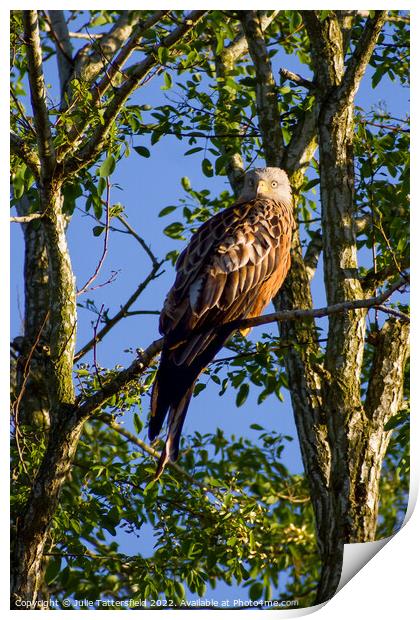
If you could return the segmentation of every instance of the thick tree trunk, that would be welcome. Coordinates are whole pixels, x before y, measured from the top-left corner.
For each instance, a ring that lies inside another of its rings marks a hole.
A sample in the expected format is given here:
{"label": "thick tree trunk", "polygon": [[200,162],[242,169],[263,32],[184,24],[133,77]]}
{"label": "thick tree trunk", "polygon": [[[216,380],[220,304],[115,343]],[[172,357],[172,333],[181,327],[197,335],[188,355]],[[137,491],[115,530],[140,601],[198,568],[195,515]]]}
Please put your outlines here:
{"label": "thick tree trunk", "polygon": [[[65,232],[65,219],[61,212],[61,190],[52,182],[44,184],[40,191],[41,208],[46,215],[36,236],[26,235],[28,243],[35,239],[35,248],[40,250],[40,257],[44,258],[46,249],[48,268],[48,295],[45,289],[46,261],[42,259],[34,274],[34,282],[41,281],[41,289],[27,305],[31,311],[28,315],[28,329],[32,315],[34,300],[38,299],[47,310],[49,317],[48,327],[44,334],[43,381],[39,387],[43,399],[49,403],[50,428],[47,448],[24,512],[17,521],[12,548],[12,605],[19,599],[35,603],[40,583],[41,564],[45,542],[50,522],[55,511],[60,490],[76,449],[81,427],[73,418],[75,397],[73,382],[73,361],[75,338],[76,310],[74,278],[68,253]],[[27,400],[28,415],[33,415],[30,393]],[[27,251],[33,249],[31,244]]]}
{"label": "thick tree trunk", "polygon": [[[13,395],[15,422],[18,426],[27,425],[37,429],[45,429],[49,427],[49,401],[46,383],[46,356],[48,349],[48,333],[50,323],[48,317],[49,304],[48,259],[44,230],[40,222],[36,220],[28,223],[22,224],[25,248],[24,267],[24,293],[25,297],[23,330],[23,334],[14,339],[13,346],[18,355],[16,363],[16,380],[13,386]],[[24,195],[17,206],[18,214],[23,217],[29,213],[29,201]]]}

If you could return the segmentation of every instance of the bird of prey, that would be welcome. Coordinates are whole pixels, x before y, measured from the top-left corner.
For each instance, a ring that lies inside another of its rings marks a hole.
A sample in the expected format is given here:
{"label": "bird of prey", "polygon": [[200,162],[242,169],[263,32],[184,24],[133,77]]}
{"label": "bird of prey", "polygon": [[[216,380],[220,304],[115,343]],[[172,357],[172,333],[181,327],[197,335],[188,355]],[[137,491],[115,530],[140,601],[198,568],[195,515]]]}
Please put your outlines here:
{"label": "bird of prey", "polygon": [[[160,433],[168,410],[168,429],[166,442],[157,467],[155,479],[160,476],[167,462],[177,459],[182,428],[195,383],[203,369],[210,363],[234,330],[224,326],[234,320],[258,316],[281,287],[290,266],[290,251],[292,232],[294,226],[291,191],[287,175],[280,167],[255,168],[245,175],[243,189],[239,197],[233,205],[218,213],[202,225],[193,235],[188,245],[179,256],[176,265],[176,279],[166,298],[160,315],[159,330],[165,338],[159,366],[153,386],[148,434],[151,441]],[[249,330],[242,330],[244,336]]]}

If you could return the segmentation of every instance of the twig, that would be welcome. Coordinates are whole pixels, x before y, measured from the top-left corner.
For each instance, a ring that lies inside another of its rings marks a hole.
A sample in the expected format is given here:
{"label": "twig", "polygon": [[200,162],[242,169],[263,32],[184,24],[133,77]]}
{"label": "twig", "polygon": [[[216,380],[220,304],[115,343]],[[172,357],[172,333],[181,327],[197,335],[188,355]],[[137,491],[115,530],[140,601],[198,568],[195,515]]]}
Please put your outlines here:
{"label": "twig", "polygon": [[[123,427],[112,419],[106,419],[102,416],[101,419],[114,430],[147,453],[157,460],[160,458],[160,453],[138,437]],[[175,462],[171,461],[167,463],[169,467],[178,473],[190,483],[200,488],[205,492],[210,492],[214,495],[220,494],[220,489],[210,485],[206,485],[192,477],[188,472]]]}
{"label": "twig", "polygon": [[410,316],[400,311],[381,304],[381,305],[377,306],[377,309],[392,316],[394,316],[400,319],[405,322],[410,322]]}
{"label": "twig", "polygon": [[99,312],[97,320],[94,326],[93,339],[93,363],[100,387],[102,388],[102,382],[99,371],[97,363],[97,351],[96,347],[97,343],[97,338],[96,338],[98,326],[102,316],[102,312],[104,307],[104,304],[102,304]]}
{"label": "twig", "polygon": [[[134,292],[116,314],[112,318],[108,319],[106,323],[96,336],[96,341],[100,342],[117,323],[127,315],[127,311],[138,298],[152,280],[159,276],[157,273],[163,262],[159,262],[151,271],[144,281],[142,281]],[[78,361],[92,349],[95,341],[92,339],[75,354],[74,361]]]}
{"label": "twig", "polygon": [[136,232],[125,218],[119,213],[116,217],[125,227],[130,234],[137,240],[143,249],[149,257],[152,263],[152,266],[155,267],[158,263],[157,259],[149,247],[141,236]]}
{"label": "twig", "polygon": [[95,270],[92,276],[88,280],[82,288],[77,292],[77,297],[87,291],[92,283],[98,275],[101,269],[106,257],[108,249],[109,228],[110,208],[110,191],[111,185],[108,176],[106,181],[107,185],[106,210],[106,218],[104,240],[103,247],[103,251],[101,257]]}
{"label": "twig", "polygon": [[299,86],[302,86],[310,90],[314,90],[316,88],[316,84],[313,82],[304,78],[300,75],[293,72],[285,68],[280,68],[279,72],[282,77],[293,82]]}
{"label": "twig", "polygon": [[367,309],[380,306],[397,290],[409,282],[409,276],[404,276],[390,286],[380,295],[366,299],[361,299],[342,302],[321,308],[317,309],[301,310],[293,310],[277,312],[247,319],[238,319],[225,324],[221,327],[229,330],[242,329],[258,326],[270,323],[309,318],[320,318],[345,311],[359,309]]}
{"label": "twig", "polygon": [[90,287],[90,291],[96,290],[100,288],[102,288],[108,285],[114,281],[121,270],[112,270],[110,276],[107,280],[100,284],[95,285],[97,286]]}
{"label": "twig", "polygon": [[43,213],[35,213],[24,216],[14,216],[10,217],[10,222],[13,223],[29,223],[34,220],[43,218],[45,214]]}
{"label": "twig", "polygon": [[36,132],[32,124],[26,116],[25,113],[24,109],[21,103],[13,91],[13,89],[10,89],[10,93],[13,100],[20,113],[21,117],[20,119],[25,126],[29,129],[36,139]]}

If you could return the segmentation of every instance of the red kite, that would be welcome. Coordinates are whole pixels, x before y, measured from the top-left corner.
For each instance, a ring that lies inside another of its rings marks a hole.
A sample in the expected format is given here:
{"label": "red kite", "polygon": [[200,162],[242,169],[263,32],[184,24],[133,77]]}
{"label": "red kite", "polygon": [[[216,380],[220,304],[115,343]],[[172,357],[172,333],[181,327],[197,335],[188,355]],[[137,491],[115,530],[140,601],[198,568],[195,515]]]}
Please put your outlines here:
{"label": "red kite", "polygon": [[[195,383],[202,371],[221,349],[233,330],[222,326],[233,320],[258,316],[281,287],[290,266],[290,249],[293,226],[293,214],[291,190],[286,173],[278,168],[256,168],[245,175],[242,193],[232,206],[218,213],[200,227],[192,237],[188,245],[180,255],[176,264],[176,279],[166,298],[160,317],[159,329],[164,338],[164,344],[152,394],[148,438],[153,441],[159,433],[169,409],[167,439],[158,464],[155,479],[160,476],[167,462],[177,459],[182,428]],[[250,330],[242,330],[243,335]]]}

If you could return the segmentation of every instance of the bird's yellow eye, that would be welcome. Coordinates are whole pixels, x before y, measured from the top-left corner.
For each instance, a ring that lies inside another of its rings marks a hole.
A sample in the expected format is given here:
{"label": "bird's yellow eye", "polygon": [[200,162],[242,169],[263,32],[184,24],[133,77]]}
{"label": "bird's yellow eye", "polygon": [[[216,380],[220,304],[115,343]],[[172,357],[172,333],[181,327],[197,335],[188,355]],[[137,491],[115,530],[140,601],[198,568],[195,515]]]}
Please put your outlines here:
{"label": "bird's yellow eye", "polygon": [[273,188],[277,187],[278,183],[277,181],[273,181],[272,180],[271,185]]}

